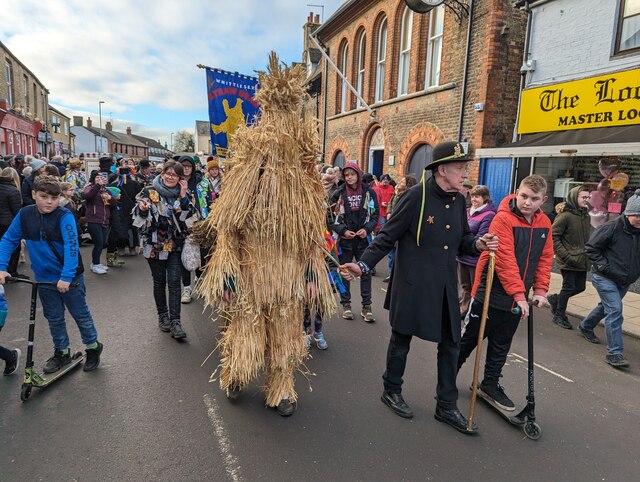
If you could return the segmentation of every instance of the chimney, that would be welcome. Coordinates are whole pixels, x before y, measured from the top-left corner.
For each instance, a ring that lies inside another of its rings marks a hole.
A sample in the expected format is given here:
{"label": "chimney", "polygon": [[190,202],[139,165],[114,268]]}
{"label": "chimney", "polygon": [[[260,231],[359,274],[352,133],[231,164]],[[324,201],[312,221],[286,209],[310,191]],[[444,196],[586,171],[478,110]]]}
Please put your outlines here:
{"label": "chimney", "polygon": [[108,131],[112,131],[112,125],[110,121],[107,121],[105,125],[106,130]]}
{"label": "chimney", "polygon": [[126,130],[126,134],[129,136],[133,135],[130,133],[132,132],[130,127],[127,127]]}
{"label": "chimney", "polygon": [[90,117],[88,117],[87,120],[87,126],[88,128],[92,128],[92,121]]}
{"label": "chimney", "polygon": [[73,116],[73,125],[76,126],[83,126],[83,117],[81,116]]}
{"label": "chimney", "polygon": [[319,25],[320,23],[320,15],[318,14],[316,14],[314,20],[314,22],[312,23]]}

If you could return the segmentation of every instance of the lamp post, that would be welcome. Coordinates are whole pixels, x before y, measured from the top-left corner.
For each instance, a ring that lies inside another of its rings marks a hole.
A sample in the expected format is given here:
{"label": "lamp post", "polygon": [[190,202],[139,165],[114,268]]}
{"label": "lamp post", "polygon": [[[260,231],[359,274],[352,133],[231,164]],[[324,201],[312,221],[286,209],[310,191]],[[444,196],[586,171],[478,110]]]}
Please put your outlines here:
{"label": "lamp post", "polygon": [[173,152],[173,137],[174,133],[172,131],[171,133],[171,137],[170,148],[171,152]]}
{"label": "lamp post", "polygon": [[106,102],[104,101],[99,101],[99,113],[100,133],[100,137],[101,141],[100,144],[100,149],[104,148],[103,147],[103,135],[102,124],[101,109],[101,105]]}

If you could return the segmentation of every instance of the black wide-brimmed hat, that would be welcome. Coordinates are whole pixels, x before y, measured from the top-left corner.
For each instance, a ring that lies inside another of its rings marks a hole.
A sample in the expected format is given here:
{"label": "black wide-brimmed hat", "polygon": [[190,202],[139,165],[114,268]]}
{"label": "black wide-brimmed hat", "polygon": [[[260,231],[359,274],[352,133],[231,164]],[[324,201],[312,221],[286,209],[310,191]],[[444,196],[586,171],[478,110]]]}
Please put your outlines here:
{"label": "black wide-brimmed hat", "polygon": [[424,168],[432,170],[442,164],[457,162],[466,162],[472,160],[464,150],[463,146],[460,142],[452,141],[446,141],[435,146],[432,153],[432,161]]}

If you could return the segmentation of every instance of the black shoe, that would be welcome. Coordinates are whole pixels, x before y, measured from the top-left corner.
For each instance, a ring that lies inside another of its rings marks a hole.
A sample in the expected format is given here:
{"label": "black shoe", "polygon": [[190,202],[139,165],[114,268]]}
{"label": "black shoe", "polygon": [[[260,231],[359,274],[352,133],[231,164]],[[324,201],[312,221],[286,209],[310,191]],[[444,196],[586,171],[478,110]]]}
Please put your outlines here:
{"label": "black shoe", "polygon": [[173,323],[170,328],[171,336],[175,339],[183,339],[187,337],[187,335],[182,328],[180,323],[179,321]]}
{"label": "black shoe", "polygon": [[555,315],[553,318],[553,323],[562,328],[570,330],[574,328],[572,325],[564,315],[564,317],[560,315]]}
{"label": "black shoe", "polygon": [[19,364],[21,353],[20,349],[12,350],[13,359],[6,362],[6,365],[4,371],[4,375],[7,376],[12,375],[17,369]]}
{"label": "black shoe", "polygon": [[54,373],[60,370],[66,365],[71,364],[71,358],[70,351],[65,354],[59,350],[54,350],[54,356],[48,359],[43,370],[47,374]]}
{"label": "black shoe", "polygon": [[296,409],[296,405],[288,399],[282,399],[276,408],[278,414],[284,417],[292,416]]}
{"label": "black shoe", "polygon": [[557,294],[553,294],[546,297],[550,305],[551,312],[555,317],[557,314],[558,296]]}
{"label": "black shoe", "polygon": [[437,405],[434,417],[435,419],[451,426],[460,432],[469,435],[473,435],[478,433],[478,428],[475,422],[473,422],[471,430],[467,429],[468,420],[462,414],[458,408],[450,409],[443,409]]}
{"label": "black shoe", "polygon": [[580,332],[585,339],[591,343],[598,344],[600,343],[600,339],[596,336],[593,330],[589,330],[585,329],[580,325],[578,325],[579,332]]}
{"label": "black shoe", "polygon": [[413,414],[412,410],[404,400],[401,394],[394,394],[384,391],[381,397],[381,401],[387,405],[393,412],[400,416],[404,418],[412,418]]}
{"label": "black shoe", "polygon": [[390,280],[390,275],[386,277],[383,280],[384,283],[388,283]]}
{"label": "black shoe", "polygon": [[159,320],[158,324],[159,328],[162,332],[169,332],[171,329],[171,321],[169,317],[168,313],[163,313],[159,315]]}
{"label": "black shoe", "polygon": [[229,388],[228,388],[226,392],[226,397],[230,400],[235,400],[239,397],[240,391],[241,389],[237,386],[233,386]]}
{"label": "black shoe", "polygon": [[100,356],[103,350],[103,344],[99,342],[96,343],[98,344],[97,348],[91,349],[85,349],[86,354],[86,358],[83,369],[84,372],[92,371],[98,368],[100,361]]}
{"label": "black shoe", "polygon": [[515,410],[515,405],[509,398],[504,391],[504,388],[500,384],[496,383],[485,383],[484,381],[480,384],[479,388],[483,393],[487,397],[491,399],[495,405],[502,409],[506,411],[511,411]]}
{"label": "black shoe", "polygon": [[629,362],[625,359],[624,358],[622,354],[617,354],[615,355],[606,355],[606,362],[610,365],[616,368],[628,368],[629,366]]}

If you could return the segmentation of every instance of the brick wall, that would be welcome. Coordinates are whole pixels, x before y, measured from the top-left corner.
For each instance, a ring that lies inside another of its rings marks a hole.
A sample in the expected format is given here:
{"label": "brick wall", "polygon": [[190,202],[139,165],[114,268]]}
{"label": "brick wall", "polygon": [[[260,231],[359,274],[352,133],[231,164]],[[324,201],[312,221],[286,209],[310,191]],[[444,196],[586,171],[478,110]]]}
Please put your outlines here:
{"label": "brick wall", "polygon": [[[384,170],[396,177],[404,175],[412,154],[423,143],[434,145],[444,140],[456,139],[457,135],[467,34],[468,17],[460,21],[448,8],[445,13],[442,60],[439,87],[425,90],[425,81],[429,20],[429,14],[413,14],[412,42],[408,96],[397,98],[400,48],[400,27],[405,3],[401,0],[370,1],[367,8],[348,18],[349,11],[331,27],[320,33],[320,38],[327,46],[332,60],[337,63],[340,45],[349,44],[349,81],[357,87],[357,42],[363,31],[366,36],[364,98],[375,110],[375,118],[364,109],[356,109],[356,97],[350,92],[348,96],[349,112],[340,114],[340,79],[332,69],[328,73],[328,87],[322,94],[327,96],[327,124],[325,162],[330,164],[339,150],[345,153],[347,160],[357,159],[364,170],[368,169],[369,145],[372,134],[378,127],[382,128],[385,143]],[[476,0],[462,140],[470,141],[472,148],[495,147],[511,141],[517,105],[526,16],[512,7],[510,0]],[[387,21],[388,35],[384,100],[375,105],[375,84],[378,31],[384,17]],[[474,112],[473,103],[485,103],[485,112]],[[476,164],[472,168],[472,179],[477,180],[478,170]],[[389,156],[395,157],[395,165],[389,166]],[[324,99],[320,99],[322,120]],[[316,111],[308,108],[307,113]]]}
{"label": "brick wall", "polygon": [[[48,98],[46,89],[34,75],[26,68],[22,64],[1,42],[0,45],[0,99],[9,99],[8,88],[6,80],[6,63],[11,64],[13,103],[12,108],[19,108],[20,114],[32,120],[36,118],[45,119],[47,114],[48,104]],[[26,82],[28,98],[25,98],[25,84],[24,79],[26,75]],[[43,92],[44,94],[44,111],[43,108]],[[35,86],[35,100],[34,97],[34,84]]]}

